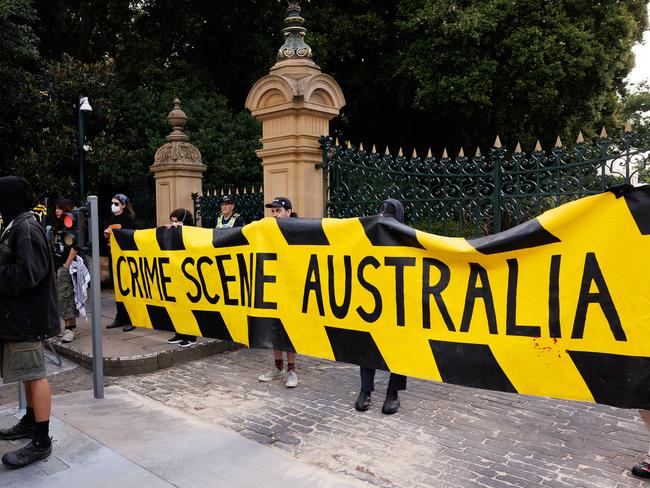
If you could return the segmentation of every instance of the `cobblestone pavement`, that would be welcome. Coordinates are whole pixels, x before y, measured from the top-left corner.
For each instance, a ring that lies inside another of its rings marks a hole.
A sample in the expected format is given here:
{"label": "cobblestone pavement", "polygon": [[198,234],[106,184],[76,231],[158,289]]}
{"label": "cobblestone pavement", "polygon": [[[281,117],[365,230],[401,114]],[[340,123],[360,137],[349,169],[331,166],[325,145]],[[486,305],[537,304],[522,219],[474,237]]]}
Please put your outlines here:
{"label": "cobblestone pavement", "polygon": [[353,408],[359,386],[358,368],[345,364],[303,357],[298,359],[299,387],[288,390],[282,382],[260,383],[255,377],[272,365],[272,352],[243,349],[174,367],[151,374],[113,379],[114,383],[206,421],[224,426],[260,443],[285,450],[304,461],[358,478],[378,487],[532,487],[643,487],[646,482],[632,477],[628,468],[644,457],[650,439],[636,411],[583,403],[513,395],[410,379],[407,392],[401,393],[402,407],[396,415],[384,416],[380,411],[388,375],[378,371],[377,385],[370,411],[358,414]]}

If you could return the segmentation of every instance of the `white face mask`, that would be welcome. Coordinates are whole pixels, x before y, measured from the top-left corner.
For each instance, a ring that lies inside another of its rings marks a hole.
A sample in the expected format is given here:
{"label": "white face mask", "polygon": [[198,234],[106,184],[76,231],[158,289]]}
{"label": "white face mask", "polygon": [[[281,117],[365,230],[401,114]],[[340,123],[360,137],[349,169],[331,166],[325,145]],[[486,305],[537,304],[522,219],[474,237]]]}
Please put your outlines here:
{"label": "white face mask", "polygon": [[119,204],[112,203],[111,205],[111,209],[112,213],[117,215],[118,214],[121,212],[122,208]]}

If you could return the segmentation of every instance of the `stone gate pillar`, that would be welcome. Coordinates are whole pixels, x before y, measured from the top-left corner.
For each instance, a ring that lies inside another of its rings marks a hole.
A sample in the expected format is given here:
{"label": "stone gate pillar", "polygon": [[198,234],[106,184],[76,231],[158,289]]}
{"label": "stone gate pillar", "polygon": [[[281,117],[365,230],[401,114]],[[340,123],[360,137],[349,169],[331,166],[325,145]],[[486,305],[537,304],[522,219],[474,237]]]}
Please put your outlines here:
{"label": "stone gate pillar", "polygon": [[314,168],[316,163],[322,162],[322,154],[318,140],[320,136],[329,134],[329,121],[337,115],[345,104],[345,98],[337,82],[331,77],[323,73],[313,60],[311,50],[304,40],[305,30],[299,1],[289,1],[288,14],[283,31],[285,42],[278,52],[277,61],[268,74],[256,82],[250,91],[245,104],[255,118],[262,123],[262,148],[256,152],[263,164],[264,196],[266,203],[276,196],[285,196],[291,199],[295,210],[302,217],[323,217],[323,181],[322,170]]}
{"label": "stone gate pillar", "polygon": [[192,193],[202,193],[202,183],[203,173],[207,168],[202,162],[200,151],[188,142],[188,138],[183,130],[187,120],[187,116],[181,109],[179,100],[175,98],[173,110],[169,113],[167,120],[173,130],[166,138],[167,142],[156,151],[154,163],[149,170],[154,173],[156,185],[156,221],[158,226],[168,223],[170,212],[177,208],[193,209]]}

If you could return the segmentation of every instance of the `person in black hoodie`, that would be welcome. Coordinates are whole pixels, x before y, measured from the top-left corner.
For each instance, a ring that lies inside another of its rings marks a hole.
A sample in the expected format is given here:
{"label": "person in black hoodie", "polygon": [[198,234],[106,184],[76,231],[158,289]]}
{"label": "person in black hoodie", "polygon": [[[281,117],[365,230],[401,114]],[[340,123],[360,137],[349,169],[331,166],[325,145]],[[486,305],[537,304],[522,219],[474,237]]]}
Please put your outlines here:
{"label": "person in black hoodie", "polygon": [[[382,406],[382,413],[390,415],[395,413],[399,410],[400,403],[398,395],[398,391],[406,389],[406,376],[393,373],[390,374],[385,400]],[[375,369],[362,366],[360,367],[361,385],[361,390],[355,404],[356,411],[367,411],[370,405],[371,394],[374,389],[374,385]],[[382,202],[379,211],[379,216],[387,218],[393,218],[399,222],[404,223],[404,208],[401,202],[395,199],[388,199]]]}
{"label": "person in black hoodie", "polygon": [[30,184],[23,178],[14,176],[0,177],[0,211],[4,225],[0,233],[0,375],[5,383],[23,381],[28,405],[25,414],[16,425],[0,430],[0,440],[28,438],[32,441],[16,450],[7,453],[1,458],[4,465],[10,468],[19,468],[50,455],[52,442],[49,436],[49,421],[51,406],[51,392],[46,374],[44,358],[44,340],[57,334],[60,330],[54,269],[48,241],[44,230],[31,212],[33,195]]}
{"label": "person in black hoodie", "polygon": [[[111,209],[112,215],[108,226],[104,231],[104,237],[109,240],[110,247],[110,235],[113,229],[135,229],[134,210],[128,197],[124,194],[118,193],[111,199]],[[116,315],[114,321],[107,326],[107,329],[117,328],[121,327],[124,332],[132,331],[136,328],[131,324],[124,305],[116,302]],[[111,275],[111,281],[113,277],[112,258],[109,246],[109,271]]]}

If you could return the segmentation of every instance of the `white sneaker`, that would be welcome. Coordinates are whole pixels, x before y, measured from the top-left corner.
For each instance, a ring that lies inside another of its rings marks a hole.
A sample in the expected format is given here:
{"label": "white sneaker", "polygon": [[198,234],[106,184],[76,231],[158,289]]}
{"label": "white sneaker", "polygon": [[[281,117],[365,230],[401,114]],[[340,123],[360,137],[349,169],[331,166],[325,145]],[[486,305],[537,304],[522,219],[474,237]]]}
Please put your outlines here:
{"label": "white sneaker", "polygon": [[285,379],[285,386],[289,388],[297,387],[298,383],[298,379],[297,374],[294,370],[290,370],[292,371],[287,372]]}
{"label": "white sneaker", "polygon": [[258,380],[264,382],[268,382],[278,378],[284,377],[285,373],[283,370],[278,370],[277,368],[273,368],[275,369],[266,372],[258,376]]}
{"label": "white sneaker", "polygon": [[75,332],[71,329],[65,329],[61,339],[61,342],[65,343],[69,343],[73,341],[75,337]]}

